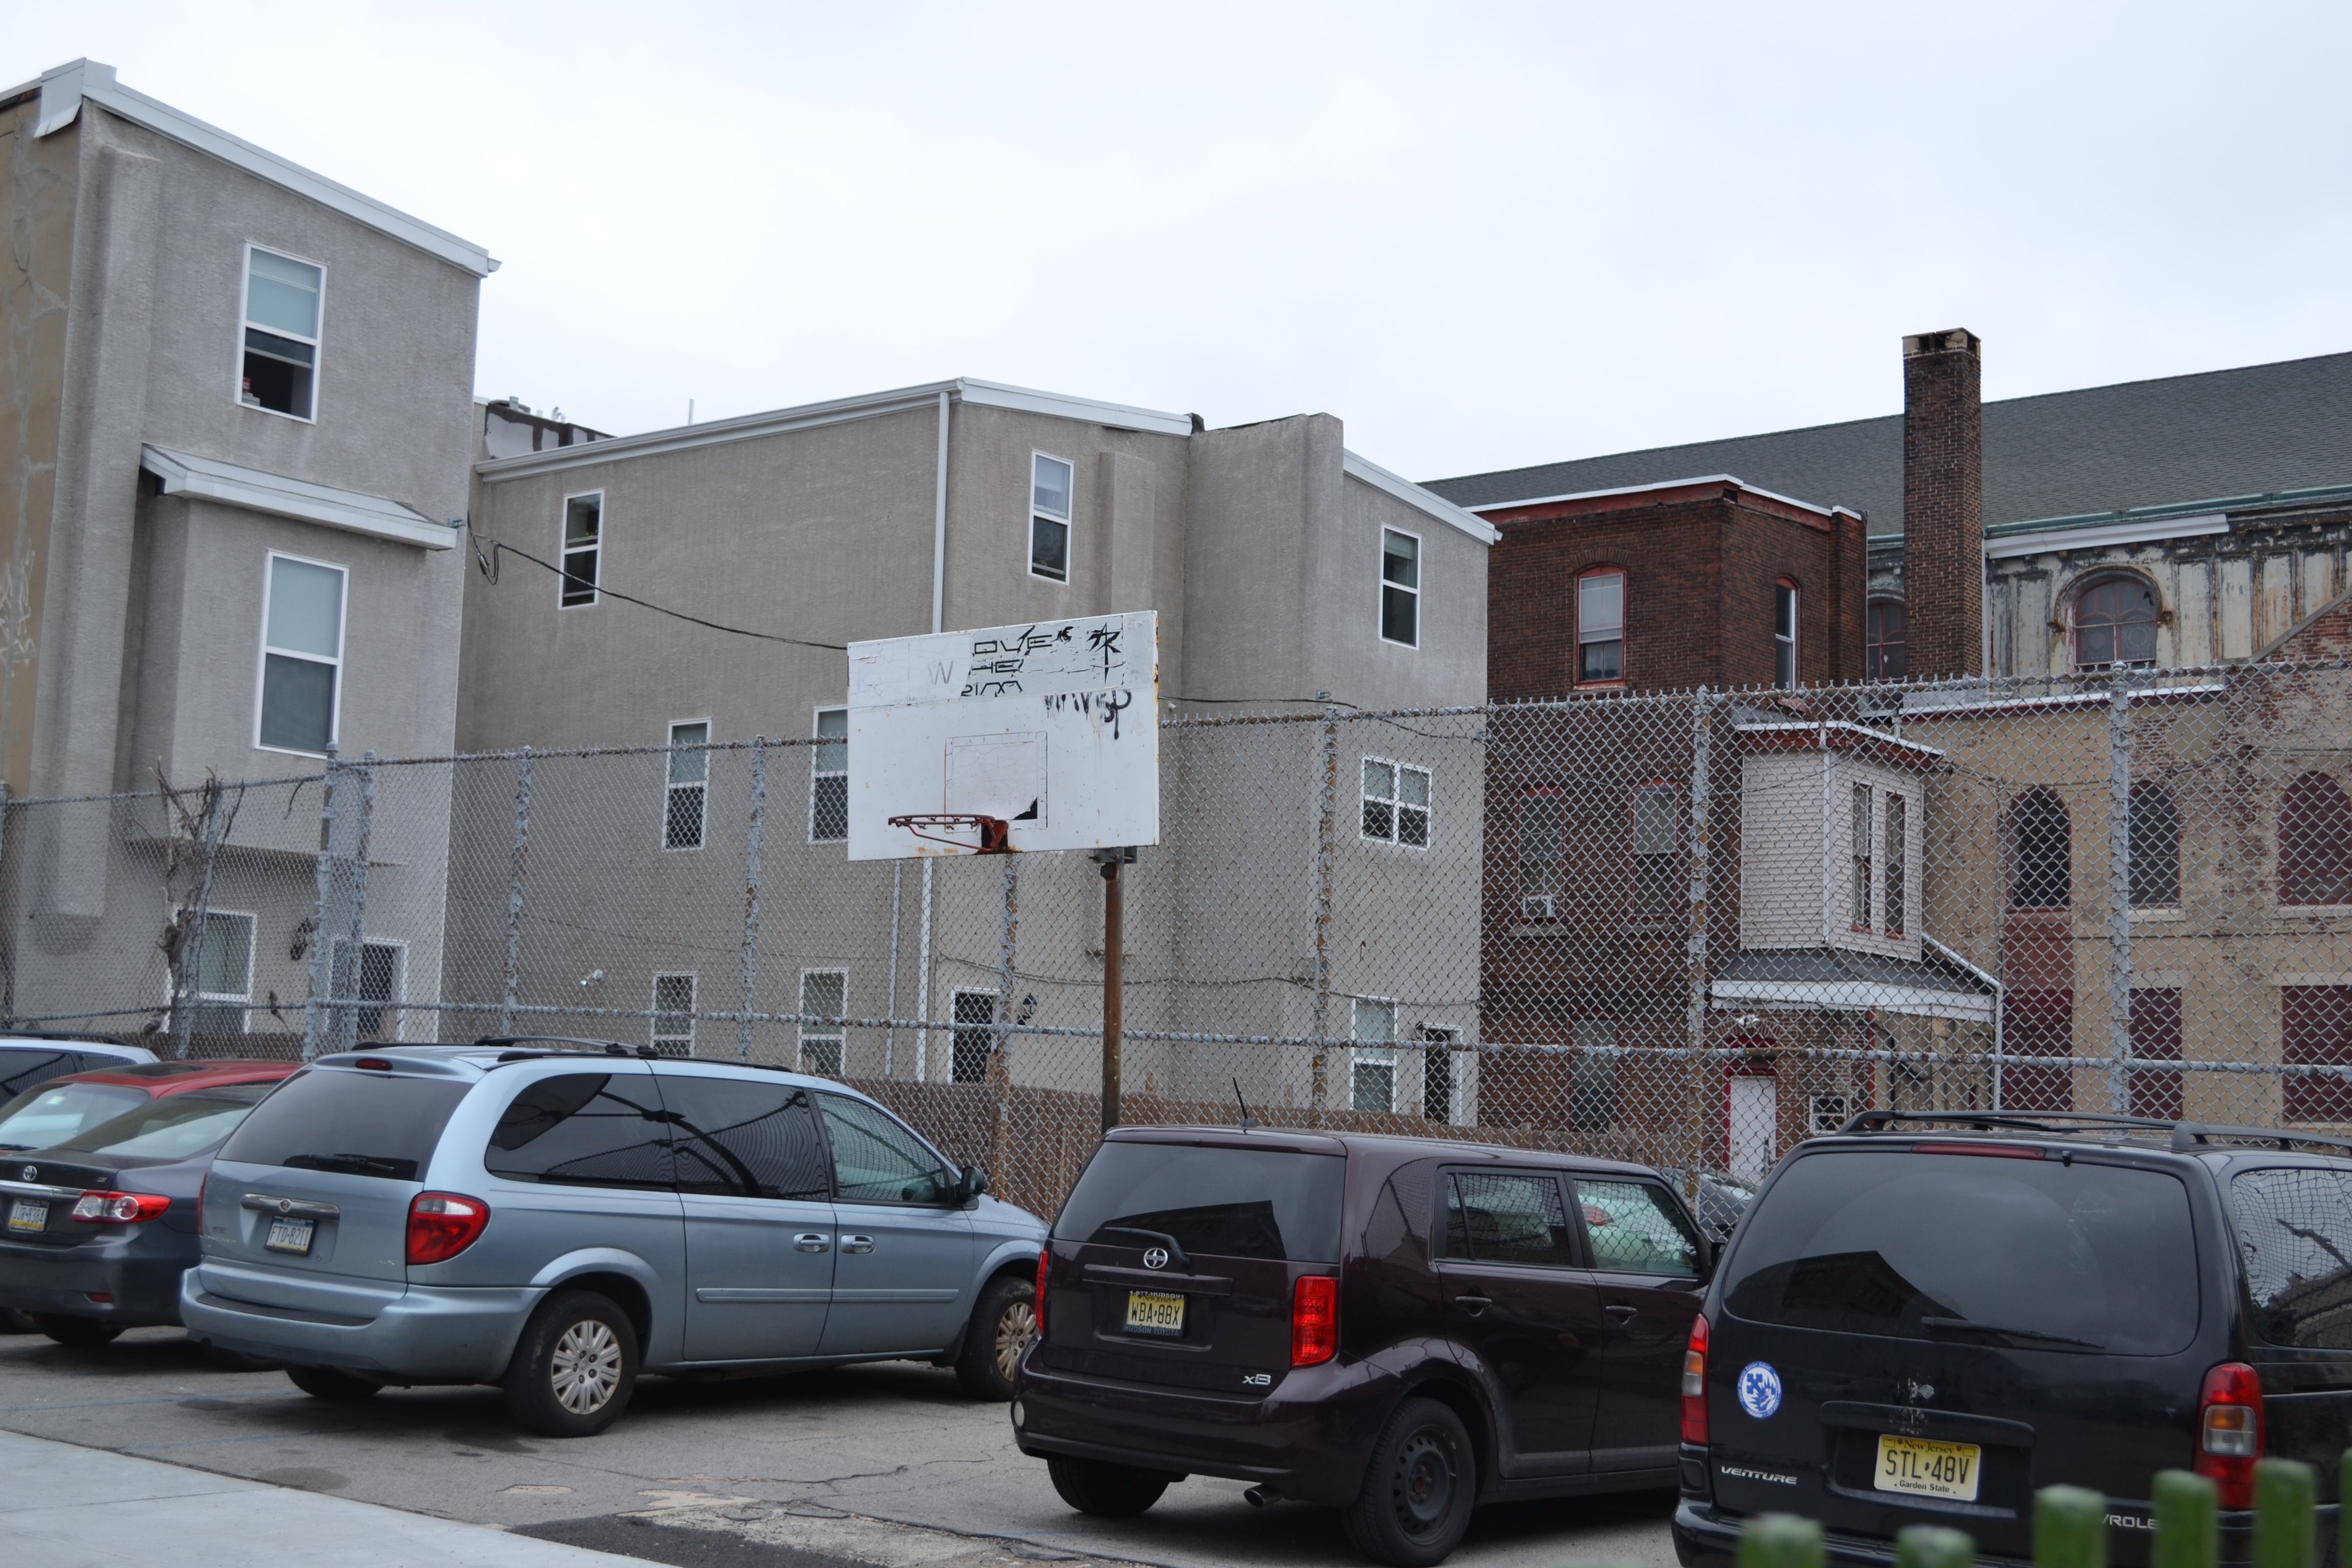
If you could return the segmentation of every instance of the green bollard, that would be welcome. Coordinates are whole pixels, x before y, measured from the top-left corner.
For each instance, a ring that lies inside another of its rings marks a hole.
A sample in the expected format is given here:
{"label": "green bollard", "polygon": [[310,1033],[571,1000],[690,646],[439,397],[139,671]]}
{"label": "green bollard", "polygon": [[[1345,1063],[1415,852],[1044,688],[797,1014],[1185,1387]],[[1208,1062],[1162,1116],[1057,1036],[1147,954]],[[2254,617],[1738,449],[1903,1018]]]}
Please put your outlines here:
{"label": "green bollard", "polygon": [[2155,1475],[2153,1488],[2156,1535],[2150,1568],[2214,1568],[2218,1559],[2218,1495],[2212,1481],[2186,1471],[2168,1468]]}
{"label": "green bollard", "polygon": [[1909,1526],[1897,1532],[1895,1568],[1972,1568],[1975,1559],[1973,1538],[1959,1531],[1936,1526]]}
{"label": "green bollard", "polygon": [[2103,1494],[2077,1487],[2056,1485],[2042,1489],[2035,1494],[2032,1543],[2035,1568],[2105,1568],[2107,1559],[2106,1503]]}
{"label": "green bollard", "polygon": [[1785,1514],[1763,1514],[1751,1519],[1743,1528],[1737,1555],[1737,1568],[1824,1568],[1826,1545],[1820,1522]]}
{"label": "green bollard", "polygon": [[2315,1503],[2315,1474],[2310,1466],[2288,1459],[2262,1459],[2255,1464],[2252,1561],[2255,1568],[2316,1568]]}
{"label": "green bollard", "polygon": [[2343,1507],[2344,1500],[2352,1498],[2352,1449],[2348,1449],[2342,1457],[2339,1468],[2339,1533],[2337,1563],[2341,1568],[2352,1565],[2352,1507]]}

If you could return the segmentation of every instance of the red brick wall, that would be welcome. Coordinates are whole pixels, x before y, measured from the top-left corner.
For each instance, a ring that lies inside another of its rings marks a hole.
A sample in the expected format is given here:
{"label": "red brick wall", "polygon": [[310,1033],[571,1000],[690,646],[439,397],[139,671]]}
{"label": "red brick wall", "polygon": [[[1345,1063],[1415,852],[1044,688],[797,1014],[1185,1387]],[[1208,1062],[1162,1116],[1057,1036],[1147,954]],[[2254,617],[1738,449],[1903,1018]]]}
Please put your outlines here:
{"label": "red brick wall", "polygon": [[1980,379],[1980,345],[1972,333],[1958,330],[1906,338],[1904,436],[1905,579],[1907,617],[1907,670],[1912,679],[1983,674],[1983,544]]}

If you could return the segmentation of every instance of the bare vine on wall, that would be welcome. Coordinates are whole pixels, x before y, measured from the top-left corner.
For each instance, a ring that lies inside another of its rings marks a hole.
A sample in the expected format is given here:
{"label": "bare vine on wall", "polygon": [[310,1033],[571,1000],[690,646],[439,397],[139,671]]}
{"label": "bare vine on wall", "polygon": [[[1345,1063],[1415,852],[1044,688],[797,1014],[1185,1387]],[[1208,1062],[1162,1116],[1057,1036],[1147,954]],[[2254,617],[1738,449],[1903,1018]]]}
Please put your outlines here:
{"label": "bare vine on wall", "polygon": [[[163,842],[163,878],[170,911],[158,942],[170,974],[172,1005],[170,1022],[180,1050],[184,1048],[191,1004],[201,987],[203,933],[211,900],[214,868],[220,847],[231,831],[244,792],[241,786],[226,784],[209,770],[202,784],[175,789],[159,764],[155,773],[168,824]],[[166,1021],[159,1016],[154,1026],[160,1028]]]}

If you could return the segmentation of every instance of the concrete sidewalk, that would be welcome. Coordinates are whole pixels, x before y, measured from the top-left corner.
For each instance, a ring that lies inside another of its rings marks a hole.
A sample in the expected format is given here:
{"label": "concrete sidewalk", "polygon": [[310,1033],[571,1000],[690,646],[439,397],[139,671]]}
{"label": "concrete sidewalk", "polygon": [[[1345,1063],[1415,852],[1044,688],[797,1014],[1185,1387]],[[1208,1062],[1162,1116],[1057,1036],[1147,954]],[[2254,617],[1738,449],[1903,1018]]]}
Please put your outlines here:
{"label": "concrete sidewalk", "polygon": [[251,1568],[254,1564],[300,1563],[305,1568],[615,1568],[644,1561],[513,1535],[488,1526],[444,1520],[347,1499],[298,1490],[0,1431],[0,1558],[46,1568],[121,1568],[127,1563],[170,1562],[176,1568]]}

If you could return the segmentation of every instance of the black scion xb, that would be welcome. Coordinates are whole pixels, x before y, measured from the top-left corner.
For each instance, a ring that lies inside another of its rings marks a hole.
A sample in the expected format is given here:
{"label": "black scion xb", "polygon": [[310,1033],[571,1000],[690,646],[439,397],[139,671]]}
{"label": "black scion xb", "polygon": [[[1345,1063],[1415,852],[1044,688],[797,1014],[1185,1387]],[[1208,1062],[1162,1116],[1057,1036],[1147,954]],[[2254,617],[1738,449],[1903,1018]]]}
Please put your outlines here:
{"label": "black scion xb", "polygon": [[2135,1567],[2150,1560],[2152,1475],[2163,1468],[2194,1469],[2218,1483],[2226,1562],[2247,1557],[2252,1465],[2265,1455],[2302,1459],[2319,1469],[2326,1542],[2336,1539],[2336,1460],[2352,1436],[2352,1143],[2293,1133],[2081,1115],[1872,1113],[1791,1152],[1759,1193],[1708,1290],[1685,1357],[1680,1501],[1673,1532],[1685,1568],[1729,1568],[1744,1521],[1766,1510],[1820,1519],[1836,1564],[1891,1563],[1896,1531],[1916,1522],[1966,1530],[1988,1559],[2030,1560],[2032,1493],[2053,1483],[2086,1487],[2107,1496],[2110,1561]]}

